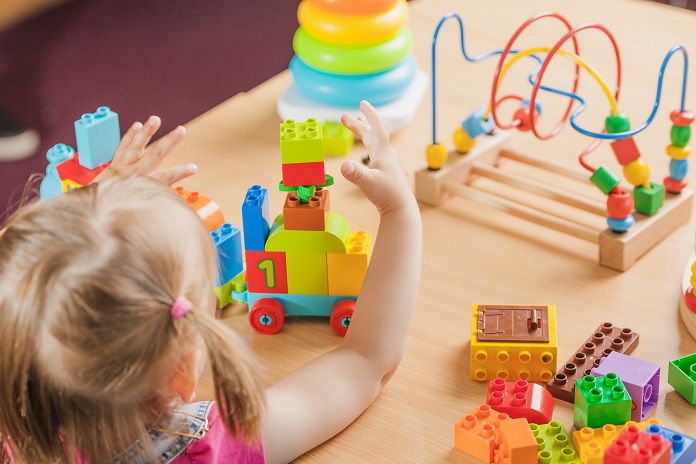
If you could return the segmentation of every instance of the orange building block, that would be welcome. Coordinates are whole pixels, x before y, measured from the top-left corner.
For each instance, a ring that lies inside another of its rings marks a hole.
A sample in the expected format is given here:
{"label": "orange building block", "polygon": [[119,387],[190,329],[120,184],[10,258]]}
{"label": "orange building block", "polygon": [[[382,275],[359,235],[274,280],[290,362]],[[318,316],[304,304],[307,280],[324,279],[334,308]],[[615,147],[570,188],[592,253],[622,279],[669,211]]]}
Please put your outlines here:
{"label": "orange building block", "polygon": [[538,460],[538,445],[528,422],[525,418],[520,418],[516,419],[510,419],[501,423],[499,429],[496,434],[496,439],[499,444],[498,449],[494,451],[494,462],[497,464],[537,464]]}
{"label": "orange building block", "polygon": [[359,230],[349,236],[346,253],[327,253],[328,282],[328,291],[329,295],[358,295],[362,286],[367,271],[369,258],[369,250],[371,239],[371,235],[362,230]]}
{"label": "orange building block", "polygon": [[189,192],[180,186],[178,186],[173,189],[190,204],[204,223],[206,227],[211,233],[224,224],[225,220],[222,211],[216,202],[205,196],[201,195],[197,191]]}
{"label": "orange building block", "polygon": [[[460,450],[466,452],[479,459],[487,463],[493,462],[494,457],[494,453],[498,447],[496,440],[496,433],[501,424],[510,420],[508,415],[503,413],[499,413],[491,409],[490,406],[483,404],[479,408],[456,423],[454,431],[455,437],[455,447]],[[531,435],[531,429],[528,428]]]}
{"label": "orange building block", "polygon": [[284,221],[285,230],[306,230],[325,231],[325,213],[330,210],[329,201],[329,190],[318,188],[315,193],[310,199],[308,203],[301,203],[295,191],[288,192],[286,198],[283,209]]}

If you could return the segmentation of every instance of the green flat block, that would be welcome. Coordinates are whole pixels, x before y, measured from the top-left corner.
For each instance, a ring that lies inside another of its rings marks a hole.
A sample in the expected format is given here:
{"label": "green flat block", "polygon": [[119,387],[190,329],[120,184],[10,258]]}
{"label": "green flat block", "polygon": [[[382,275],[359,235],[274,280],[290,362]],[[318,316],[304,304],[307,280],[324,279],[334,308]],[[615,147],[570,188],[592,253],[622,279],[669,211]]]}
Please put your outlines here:
{"label": "green flat block", "polygon": [[664,186],[660,184],[650,183],[651,189],[646,189],[642,187],[635,187],[633,192],[634,200],[634,206],[636,211],[649,216],[654,214],[664,205],[665,191]]}
{"label": "green flat block", "polygon": [[310,118],[303,122],[297,122],[293,120],[287,120],[280,124],[280,134],[281,160],[283,164],[289,164],[315,162],[324,161],[324,145],[322,127],[320,123],[314,118]]}

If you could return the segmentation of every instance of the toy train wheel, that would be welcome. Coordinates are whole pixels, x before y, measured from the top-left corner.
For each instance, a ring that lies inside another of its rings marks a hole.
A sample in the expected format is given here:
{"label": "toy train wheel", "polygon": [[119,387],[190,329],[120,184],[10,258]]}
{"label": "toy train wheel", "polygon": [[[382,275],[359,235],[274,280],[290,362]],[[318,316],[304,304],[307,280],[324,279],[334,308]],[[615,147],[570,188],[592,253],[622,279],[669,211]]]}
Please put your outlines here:
{"label": "toy train wheel", "polygon": [[279,332],[283,325],[285,316],[285,310],[281,302],[272,298],[261,298],[254,303],[249,314],[249,321],[254,330],[262,334],[273,334]]}
{"label": "toy train wheel", "polygon": [[345,336],[350,324],[355,304],[355,300],[347,299],[337,302],[334,306],[330,318],[330,324],[333,330],[340,336]]}

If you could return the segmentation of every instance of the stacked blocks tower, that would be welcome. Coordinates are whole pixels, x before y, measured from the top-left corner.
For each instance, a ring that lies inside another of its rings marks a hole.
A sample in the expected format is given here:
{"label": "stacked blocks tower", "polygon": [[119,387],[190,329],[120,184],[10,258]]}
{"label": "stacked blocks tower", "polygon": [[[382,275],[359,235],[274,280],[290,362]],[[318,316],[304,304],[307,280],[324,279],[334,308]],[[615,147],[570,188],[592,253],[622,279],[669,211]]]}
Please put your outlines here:
{"label": "stacked blocks tower", "polygon": [[618,374],[632,400],[631,420],[641,422],[657,403],[659,391],[660,375],[660,369],[658,365],[616,352],[612,352],[608,356],[601,358],[599,366],[592,369],[590,374],[596,377],[603,376],[611,372]]}
{"label": "stacked blocks tower", "polygon": [[575,381],[587,375],[591,375],[591,368],[599,366],[600,359],[615,351],[620,353],[629,354],[638,345],[639,335],[628,328],[617,328],[610,322],[606,322],[599,326],[574,355],[565,363],[552,380],[547,383],[547,388],[556,399],[572,403],[575,397]]}
{"label": "stacked blocks tower", "polygon": [[610,373],[601,377],[586,376],[576,381],[574,413],[574,421],[576,428],[591,427],[600,427],[606,424],[620,425],[630,421],[632,402],[620,378],[614,373]]}
{"label": "stacked blocks tower", "polygon": [[489,382],[486,403],[499,412],[507,413],[512,418],[526,418],[530,423],[541,424],[547,424],[552,420],[554,405],[554,399],[547,390],[540,385],[521,380],[510,382],[497,378]]}
{"label": "stacked blocks tower", "polygon": [[278,188],[286,193],[282,214],[270,221],[267,190],[255,185],[248,191],[243,205],[244,237],[246,249],[246,277],[248,289],[249,318],[253,328],[262,333],[275,333],[281,328],[286,315],[305,315],[330,316],[331,327],[340,335],[346,335],[353,309],[367,270],[371,236],[364,231],[352,231],[346,219],[330,209],[329,187],[334,181],[325,171],[322,127],[315,118],[301,122],[286,120],[280,124],[280,144],[283,176]]}
{"label": "stacked blocks tower", "polygon": [[472,305],[472,326],[470,376],[472,380],[484,381],[499,378],[506,380],[525,380],[531,382],[546,382],[552,379],[556,369],[557,351],[556,322],[556,311],[554,306],[546,305]]}
{"label": "stacked blocks tower", "polygon": [[658,434],[652,434],[641,431],[636,425],[630,425],[625,428],[614,442],[608,446],[604,454],[604,463],[611,464],[632,464],[636,463],[645,464],[670,464],[672,443]]}
{"label": "stacked blocks tower", "polygon": [[94,113],[86,113],[74,123],[76,138],[77,151],[65,144],[57,144],[48,151],[46,156],[48,163],[46,174],[40,188],[41,199],[45,200],[59,195],[60,193],[87,185],[102,171],[106,168],[113,158],[121,139],[118,115],[107,107],[99,107]]}
{"label": "stacked blocks tower", "polygon": [[604,453],[607,447],[616,440],[620,433],[629,425],[635,425],[644,430],[654,425],[657,426],[663,423],[657,418],[652,418],[647,421],[638,423],[631,421],[623,425],[619,425],[607,424],[600,428],[595,428],[585,427],[577,431],[573,431],[573,444],[583,464],[602,464],[604,461]]}
{"label": "stacked blocks tower", "polygon": [[695,353],[670,362],[668,372],[668,383],[692,405],[696,405],[696,353]]}
{"label": "stacked blocks tower", "polygon": [[531,423],[530,427],[535,438],[538,444],[538,463],[547,463],[582,464],[571,441],[570,436],[563,425],[557,421],[552,421],[547,424],[540,425],[535,423]]}

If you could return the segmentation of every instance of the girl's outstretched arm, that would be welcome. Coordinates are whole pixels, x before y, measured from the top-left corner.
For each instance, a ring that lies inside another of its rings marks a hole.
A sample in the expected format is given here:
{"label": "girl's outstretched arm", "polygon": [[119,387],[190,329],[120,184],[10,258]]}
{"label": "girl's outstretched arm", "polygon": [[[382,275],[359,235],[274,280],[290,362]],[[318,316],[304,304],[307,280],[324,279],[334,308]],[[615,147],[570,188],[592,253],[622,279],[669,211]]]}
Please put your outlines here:
{"label": "girl's outstretched arm", "polygon": [[406,176],[390,143],[386,126],[374,108],[366,102],[361,102],[361,110],[366,119],[344,115],[342,122],[369,147],[370,165],[366,167],[354,161],[346,161],[341,168],[343,176],[363,190],[368,199],[377,207],[381,218],[373,253],[347,335],[340,346],[298,369],[266,390],[267,410],[263,425],[263,442],[268,463],[286,463],[334,436],[359,416],[374,400],[396,370],[403,356],[417,298],[421,261],[421,222],[420,213]]}

